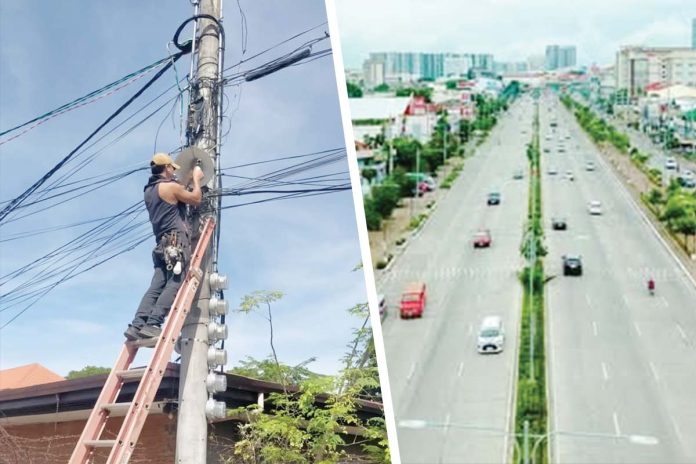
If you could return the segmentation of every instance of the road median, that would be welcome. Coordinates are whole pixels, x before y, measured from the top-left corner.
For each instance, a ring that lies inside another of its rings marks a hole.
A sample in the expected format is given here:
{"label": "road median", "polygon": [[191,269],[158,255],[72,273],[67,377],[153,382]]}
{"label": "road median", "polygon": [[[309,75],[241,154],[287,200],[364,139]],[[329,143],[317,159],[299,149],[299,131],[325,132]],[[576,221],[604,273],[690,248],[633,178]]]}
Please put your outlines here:
{"label": "road median", "polygon": [[[547,447],[534,447],[533,439],[541,440],[547,435],[547,404],[544,329],[544,269],[543,258],[546,252],[543,242],[542,204],[540,174],[539,122],[537,104],[535,108],[532,140],[527,149],[527,155],[530,166],[530,178],[528,212],[528,218],[521,249],[526,265],[520,273],[520,282],[523,287],[523,296],[519,335],[517,385],[515,411],[515,433],[519,447],[515,448],[513,462],[530,462],[530,458],[537,463],[548,463]],[[530,456],[534,449],[538,453],[534,456]]]}

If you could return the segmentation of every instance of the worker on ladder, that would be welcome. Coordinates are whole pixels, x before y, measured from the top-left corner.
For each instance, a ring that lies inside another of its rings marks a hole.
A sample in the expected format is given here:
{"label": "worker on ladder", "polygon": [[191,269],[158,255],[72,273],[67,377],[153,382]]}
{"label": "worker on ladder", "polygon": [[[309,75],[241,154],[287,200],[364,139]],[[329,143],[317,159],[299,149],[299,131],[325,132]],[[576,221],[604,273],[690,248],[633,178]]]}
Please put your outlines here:
{"label": "worker on ladder", "polygon": [[186,219],[186,205],[198,206],[202,199],[200,183],[205,174],[197,165],[192,172],[193,190],[189,191],[176,180],[175,171],[180,168],[167,153],[156,153],[150,163],[152,174],[144,188],[144,200],[156,240],[156,246],[152,253],[154,273],[150,286],[144,295],[133,319],[124,333],[128,341],[158,337],[161,333],[161,326],[172,305],[185,276],[191,253],[191,228]]}

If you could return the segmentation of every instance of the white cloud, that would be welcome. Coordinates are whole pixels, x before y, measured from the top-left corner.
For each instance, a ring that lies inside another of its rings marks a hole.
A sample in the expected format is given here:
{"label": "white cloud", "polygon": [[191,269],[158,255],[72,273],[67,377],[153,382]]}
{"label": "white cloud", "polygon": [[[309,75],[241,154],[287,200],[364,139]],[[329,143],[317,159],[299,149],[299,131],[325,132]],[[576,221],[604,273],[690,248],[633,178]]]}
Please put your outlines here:
{"label": "white cloud", "polygon": [[488,52],[503,60],[524,59],[529,55],[544,53],[545,46],[551,44],[573,44],[577,46],[579,60],[588,64],[594,61],[602,63],[612,62],[615,49],[624,39],[641,39],[656,45],[688,46],[690,42],[689,30],[692,17],[696,17],[696,8],[693,2],[682,0],[621,0],[617,1],[589,0],[562,3],[552,0],[490,0],[478,2],[462,2],[450,0],[436,0],[428,2],[393,0],[376,2],[364,0],[336,0],[337,12],[340,26],[343,52],[348,67],[358,67],[370,51],[439,51]]}

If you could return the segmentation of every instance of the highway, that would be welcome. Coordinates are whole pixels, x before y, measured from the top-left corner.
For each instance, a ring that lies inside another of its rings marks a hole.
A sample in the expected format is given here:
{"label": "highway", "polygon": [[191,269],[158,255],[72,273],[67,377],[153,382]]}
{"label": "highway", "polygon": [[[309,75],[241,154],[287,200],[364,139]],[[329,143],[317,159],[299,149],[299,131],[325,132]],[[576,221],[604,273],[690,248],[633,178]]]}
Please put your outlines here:
{"label": "highway", "polygon": [[[547,363],[552,454],[553,463],[696,463],[696,308],[696,288],[643,219],[597,150],[569,112],[553,97],[540,99],[542,147],[551,146],[551,153],[542,153],[544,221],[549,225],[551,216],[566,216],[568,231],[545,230],[549,253],[546,259],[546,273],[555,276],[547,285]],[[561,256],[567,253],[581,254],[585,273],[580,277],[563,277]],[[592,200],[602,201],[604,212],[601,216],[589,216],[586,204]],[[557,153],[558,135],[569,134],[571,138],[565,142],[566,154]],[[656,296],[649,296],[645,283],[650,275],[656,280]],[[548,123],[555,113],[559,125],[551,141],[544,140],[552,132]],[[584,169],[586,159],[595,161],[598,170],[589,172]],[[563,173],[570,168],[576,177],[574,182],[563,179]],[[558,168],[559,176],[547,175],[550,164]]]}
{"label": "highway", "polygon": [[[442,199],[423,229],[408,241],[407,248],[378,283],[379,291],[387,297],[388,316],[382,325],[397,427],[402,420],[419,420],[447,426],[421,429],[398,427],[401,460],[405,463],[504,463],[512,443],[509,438],[515,377],[518,321],[522,296],[517,274],[522,266],[519,250],[527,208],[528,186],[528,165],[525,154],[526,144],[531,140],[533,109],[531,99],[526,98],[514,103],[473,157],[467,159],[464,169],[448,194]],[[506,329],[506,348],[502,353],[482,355],[476,352],[478,326],[486,315],[501,315]],[[407,282],[422,280],[427,284],[427,305],[422,319],[400,320],[398,313],[400,295]],[[489,228],[494,242],[489,249],[473,249],[472,236],[480,228]],[[497,206],[487,206],[487,193],[495,188],[502,193],[502,203]],[[525,178],[513,181],[513,171],[523,169]]]}

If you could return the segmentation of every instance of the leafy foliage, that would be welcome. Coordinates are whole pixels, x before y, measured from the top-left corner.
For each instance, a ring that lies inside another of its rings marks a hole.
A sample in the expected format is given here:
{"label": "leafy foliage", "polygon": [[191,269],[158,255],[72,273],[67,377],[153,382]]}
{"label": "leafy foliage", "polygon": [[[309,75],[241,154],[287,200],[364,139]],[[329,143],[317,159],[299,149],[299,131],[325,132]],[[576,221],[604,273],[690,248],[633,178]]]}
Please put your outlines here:
{"label": "leafy foliage", "polygon": [[[354,340],[348,345],[349,351],[343,359],[343,369],[338,376],[323,376],[310,372],[306,366],[313,358],[293,367],[278,363],[276,355],[260,361],[249,358],[233,372],[256,375],[269,380],[280,378],[292,384],[281,393],[270,393],[263,411],[256,405],[234,409],[229,413],[247,418],[239,428],[240,438],[223,458],[226,463],[254,464],[269,463],[324,464],[344,462],[349,459],[348,446],[359,446],[364,454],[360,462],[380,464],[391,462],[384,419],[380,417],[363,420],[357,415],[360,398],[382,399],[371,331],[366,304],[359,304],[348,310],[352,314],[364,319],[362,326],[354,331]],[[244,312],[260,310],[267,306],[272,331],[272,313],[269,306],[283,295],[279,292],[255,292],[242,299]],[[346,437],[358,435],[356,442],[347,442]]]}
{"label": "leafy foliage", "polygon": [[352,82],[349,81],[345,84],[347,84],[347,90],[349,98],[360,98],[363,96],[363,92],[359,85],[356,84]]}
{"label": "leafy foliage", "polygon": [[79,370],[75,371],[71,371],[67,374],[66,379],[69,380],[97,375],[102,374],[109,374],[112,368],[93,366],[89,365]]}

